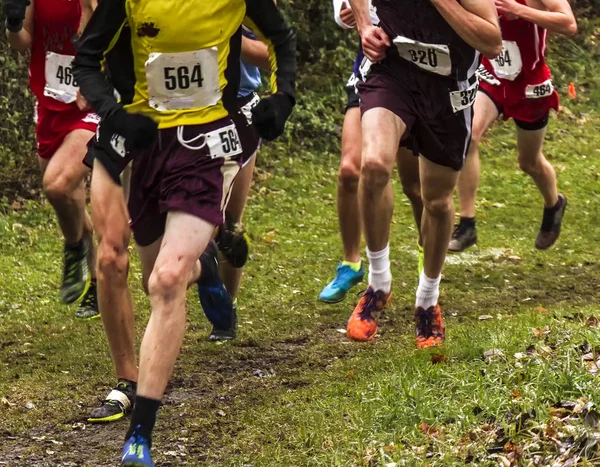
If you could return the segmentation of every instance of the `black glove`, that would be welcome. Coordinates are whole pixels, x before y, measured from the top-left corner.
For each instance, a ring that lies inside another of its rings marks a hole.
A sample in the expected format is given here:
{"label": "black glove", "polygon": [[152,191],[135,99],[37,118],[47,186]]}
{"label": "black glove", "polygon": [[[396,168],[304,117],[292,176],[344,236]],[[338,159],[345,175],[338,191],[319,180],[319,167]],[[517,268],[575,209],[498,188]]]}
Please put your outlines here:
{"label": "black glove", "polygon": [[125,140],[125,148],[128,152],[133,149],[145,149],[151,147],[157,139],[158,133],[158,124],[149,117],[141,114],[129,113],[125,110],[121,108],[109,117],[103,120],[101,124],[102,134],[111,139],[116,135],[123,137]]}
{"label": "black glove", "polygon": [[267,140],[273,140],[283,134],[285,124],[291,113],[294,105],[293,99],[288,95],[281,93],[276,93],[260,101],[252,110],[252,115],[253,123],[261,137]]}
{"label": "black glove", "polygon": [[17,33],[22,29],[27,7],[30,5],[30,0],[5,0],[4,7],[4,12],[6,19],[6,27],[10,32]]}

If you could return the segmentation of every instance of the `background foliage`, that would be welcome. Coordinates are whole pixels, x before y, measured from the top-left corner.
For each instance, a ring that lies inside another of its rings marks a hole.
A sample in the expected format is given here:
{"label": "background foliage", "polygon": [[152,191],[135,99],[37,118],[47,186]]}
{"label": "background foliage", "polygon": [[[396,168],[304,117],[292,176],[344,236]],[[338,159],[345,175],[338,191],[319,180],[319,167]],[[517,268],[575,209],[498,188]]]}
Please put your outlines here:
{"label": "background foliage", "polygon": [[[337,27],[332,18],[331,3],[327,0],[285,0],[279,2],[287,17],[296,27],[298,38],[299,73],[298,78],[299,100],[285,136],[263,152],[262,164],[286,163],[283,155],[319,158],[338,153],[339,131],[344,100],[343,85],[349,73],[357,44],[357,36],[346,32]],[[0,188],[20,186],[25,182],[35,183],[37,176],[33,123],[33,100],[27,85],[27,57],[21,57],[9,50],[4,34],[0,38]],[[600,0],[573,0],[582,32],[575,41],[560,40],[560,44],[567,44],[557,49],[558,57],[580,56],[587,51],[592,57],[598,58],[597,34],[588,27],[590,18],[597,16],[600,9]],[[559,84],[575,80],[579,86],[588,87],[592,78],[585,73],[586,62],[559,60],[555,58],[555,74]]]}

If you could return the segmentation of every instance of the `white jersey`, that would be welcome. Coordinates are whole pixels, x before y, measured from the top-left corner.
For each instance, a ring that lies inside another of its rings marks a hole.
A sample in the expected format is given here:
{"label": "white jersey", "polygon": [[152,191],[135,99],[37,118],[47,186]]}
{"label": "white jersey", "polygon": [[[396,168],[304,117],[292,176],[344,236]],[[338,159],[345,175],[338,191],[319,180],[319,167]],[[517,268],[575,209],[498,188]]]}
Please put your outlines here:
{"label": "white jersey", "polygon": [[[348,25],[342,21],[340,14],[342,9],[351,8],[349,0],[333,0],[334,17],[337,24],[341,27],[345,29],[351,29],[354,27]],[[379,19],[377,15],[376,9],[373,5],[371,0],[369,0],[369,8],[370,12],[371,20],[374,25],[379,25]]]}

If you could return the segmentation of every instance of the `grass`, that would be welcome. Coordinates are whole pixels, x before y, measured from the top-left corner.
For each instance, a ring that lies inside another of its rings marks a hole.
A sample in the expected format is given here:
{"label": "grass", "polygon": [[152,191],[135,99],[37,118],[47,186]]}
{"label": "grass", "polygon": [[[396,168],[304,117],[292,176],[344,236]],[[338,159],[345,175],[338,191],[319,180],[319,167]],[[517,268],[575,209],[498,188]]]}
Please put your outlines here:
{"label": "grass", "polygon": [[[495,465],[598,465],[598,414],[589,403],[600,403],[600,391],[593,361],[600,346],[599,317],[600,245],[598,193],[600,117],[592,103],[597,88],[582,87],[578,101],[564,101],[568,111],[551,120],[545,153],[557,169],[561,190],[570,198],[563,233],[556,247],[544,253],[532,248],[542,212],[541,199],[532,182],[517,169],[513,123],[496,126],[482,147],[483,174],[478,207],[479,246],[464,254],[449,257],[444,273],[441,296],[449,337],[442,349],[416,352],[413,340],[412,307],[417,278],[416,236],[408,204],[396,182],[396,208],[391,238],[394,296],[376,341],[365,344],[350,343],[341,332],[358,297],[351,296],[338,305],[323,305],[315,298],[332,275],[341,251],[335,212],[337,153],[308,158],[274,155],[277,146],[265,150],[247,212],[247,223],[254,244],[240,300],[240,336],[235,342],[217,346],[206,341],[209,328],[194,295],[190,292],[188,333],[157,426],[154,451],[157,465],[306,466]],[[57,299],[61,244],[52,212],[44,202],[28,201],[14,209],[5,206],[0,223],[0,466],[116,466],[127,422],[98,427],[84,422],[87,415],[114,382],[112,365],[100,322],[76,322],[73,308],[62,306]],[[139,337],[148,318],[149,306],[140,286],[140,270],[135,255],[131,275]]]}

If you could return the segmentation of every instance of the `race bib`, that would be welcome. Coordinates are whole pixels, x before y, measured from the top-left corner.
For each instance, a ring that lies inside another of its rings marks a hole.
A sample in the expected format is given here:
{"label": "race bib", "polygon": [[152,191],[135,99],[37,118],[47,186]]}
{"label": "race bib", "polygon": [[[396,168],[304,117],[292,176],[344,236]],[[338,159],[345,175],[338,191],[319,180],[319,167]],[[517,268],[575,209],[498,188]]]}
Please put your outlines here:
{"label": "race bib", "polygon": [[211,158],[224,158],[236,156],[242,153],[242,145],[240,141],[236,126],[233,123],[223,128],[205,134],[206,142],[209,149]]}
{"label": "race bib", "polygon": [[522,70],[522,59],[519,47],[515,41],[503,41],[503,48],[500,54],[495,59],[491,60],[491,63],[497,76],[500,78],[513,81],[518,77]]}
{"label": "race bib", "polygon": [[393,41],[396,46],[401,57],[413,63],[423,69],[443,76],[450,76],[452,71],[452,65],[449,46],[441,44],[431,44],[423,43],[401,36],[397,36]]}
{"label": "race bib", "polygon": [[526,87],[526,98],[535,99],[547,97],[551,95],[554,91],[554,87],[550,79],[540,84],[534,85],[530,85]]}
{"label": "race bib", "polygon": [[450,93],[450,99],[454,112],[456,113],[461,111],[472,106],[476,98],[477,92],[479,88],[479,83],[476,79],[475,83],[468,88],[467,89],[453,92]]}
{"label": "race bib", "polygon": [[212,48],[189,52],[177,53],[151,53],[145,65],[150,106],[159,111],[170,111],[203,108],[217,104],[221,98],[219,78],[218,51],[217,46]]}
{"label": "race bib", "polygon": [[45,82],[44,95],[64,103],[69,104],[76,100],[77,87],[77,83],[72,73],[72,62],[75,56],[67,55],[63,55],[52,52],[47,52],[45,66]]}
{"label": "race bib", "polygon": [[366,81],[368,75],[370,71],[373,64],[373,62],[365,56],[361,62],[359,69],[360,79],[362,79],[362,81]]}
{"label": "race bib", "polygon": [[477,77],[481,80],[489,84],[494,86],[498,86],[502,83],[491,73],[482,65],[480,65],[476,72]]}
{"label": "race bib", "polygon": [[347,88],[352,87],[354,88],[358,82],[358,77],[353,73],[352,73],[349,78],[346,84],[346,86]]}

